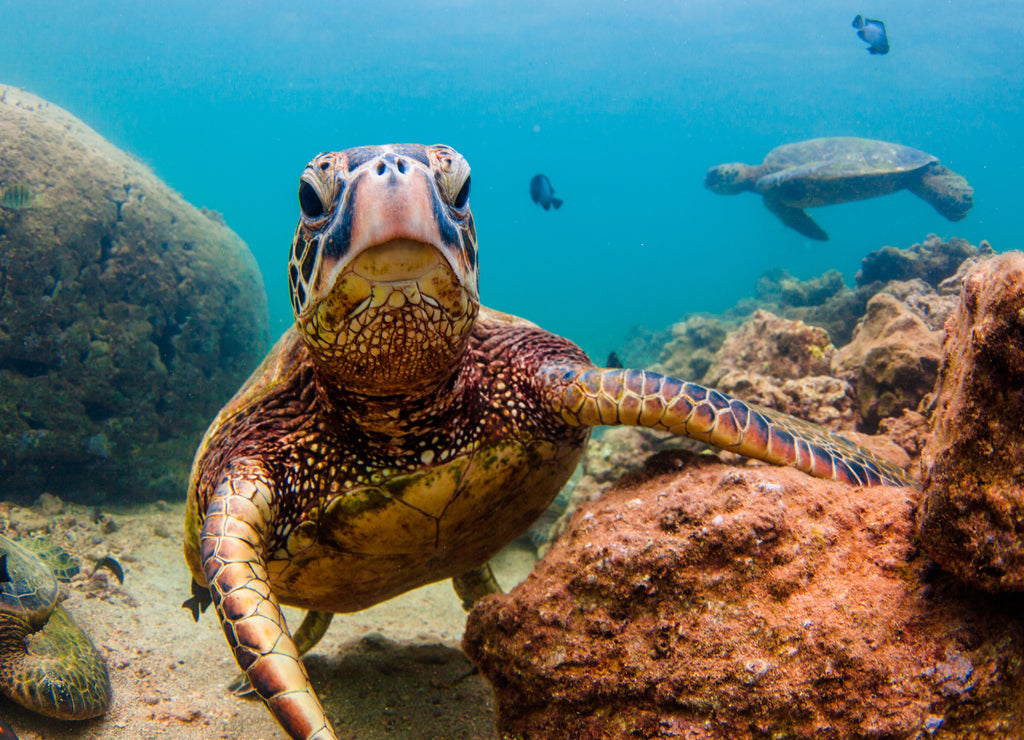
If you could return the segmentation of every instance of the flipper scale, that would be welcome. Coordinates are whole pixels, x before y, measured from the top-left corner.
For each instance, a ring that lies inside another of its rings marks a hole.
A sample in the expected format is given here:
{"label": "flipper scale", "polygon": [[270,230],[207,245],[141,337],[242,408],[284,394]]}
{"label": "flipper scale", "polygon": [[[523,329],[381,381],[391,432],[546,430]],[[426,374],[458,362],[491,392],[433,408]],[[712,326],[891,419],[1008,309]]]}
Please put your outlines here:
{"label": "flipper scale", "polygon": [[564,368],[550,370],[550,378],[560,378],[564,385],[556,407],[565,423],[577,425],[631,425],[647,427],[698,440],[728,451],[774,464],[791,466],[816,477],[846,482],[855,485],[914,486],[901,469],[830,430],[777,411],[745,402],[709,388],[645,370],[629,369],[586,369],[573,373]]}

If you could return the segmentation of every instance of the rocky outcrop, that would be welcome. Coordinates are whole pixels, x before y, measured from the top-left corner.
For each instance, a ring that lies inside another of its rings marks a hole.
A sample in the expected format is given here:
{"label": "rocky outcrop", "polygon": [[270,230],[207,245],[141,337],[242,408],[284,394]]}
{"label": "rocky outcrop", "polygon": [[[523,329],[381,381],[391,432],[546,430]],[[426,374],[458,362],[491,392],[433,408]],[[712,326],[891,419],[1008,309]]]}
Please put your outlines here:
{"label": "rocky outcrop", "polygon": [[830,375],[831,360],[836,351],[824,329],[807,325],[800,321],[784,319],[766,311],[757,310],[737,329],[729,333],[705,375],[706,384],[731,395],[836,429],[852,425],[853,416],[848,383]]}
{"label": "rocky outcrop", "polygon": [[671,327],[671,335],[659,354],[657,363],[650,365],[651,370],[697,383],[702,382],[708,370],[713,363],[715,355],[725,340],[729,326],[719,318],[699,314],[689,316]]}
{"label": "rocky outcrop", "polygon": [[0,384],[0,486],[5,498],[28,502],[49,490],[68,500],[115,502],[184,497],[191,458],[203,429],[265,353],[268,339],[267,303],[261,276],[249,250],[216,213],[192,207],[136,159],[119,150],[66,111],[16,88],[0,86]]}
{"label": "rocky outcrop", "polygon": [[965,278],[961,305],[948,322],[935,404],[933,437],[922,453],[926,468],[925,496],[919,517],[921,540],[940,565],[966,581],[989,590],[1024,591],[1024,347],[1024,254],[1010,251],[982,263]]}
{"label": "rocky outcrop", "polygon": [[922,280],[934,287],[938,287],[941,282],[955,274],[962,263],[969,259],[985,259],[995,254],[987,241],[983,241],[977,246],[972,245],[965,239],[954,237],[945,242],[934,234],[929,234],[923,243],[915,244],[906,249],[899,249],[888,245],[866,256],[855,278],[857,287],[896,281]]}
{"label": "rocky outcrop", "polygon": [[745,316],[759,309],[767,310],[783,318],[801,321],[809,325],[825,328],[835,346],[841,346],[849,341],[854,324],[863,313],[866,302],[875,289],[850,289],[844,282],[841,273],[833,269],[820,276],[806,280],[795,278],[787,270],[777,269],[763,274],[757,282],[756,297],[743,299],[725,314],[729,317]]}
{"label": "rocky outcrop", "polygon": [[1024,678],[1020,647],[1024,632],[1020,599],[981,597],[931,566],[915,547],[915,490],[883,487],[862,490],[810,478],[794,470],[757,466],[738,469],[679,452],[656,455],[647,469],[577,512],[569,529],[526,581],[507,595],[488,597],[469,616],[463,647],[496,689],[499,727],[508,737],[535,740],[568,738],[812,739],[1020,738],[1019,689]]}
{"label": "rocky outcrop", "polygon": [[836,353],[832,363],[832,374],[851,383],[854,387],[859,417],[858,429],[872,433],[876,432],[882,419],[900,416],[906,410],[916,410],[924,397],[933,390],[939,365],[941,349],[941,330],[931,327],[926,320],[893,294],[884,291],[872,297],[867,304],[867,313],[858,324],[851,342]]}
{"label": "rocky outcrop", "polygon": [[888,246],[867,255],[863,260],[853,288],[848,287],[838,271],[830,270],[820,276],[806,280],[799,279],[782,269],[767,271],[757,282],[755,297],[743,299],[724,314],[731,319],[745,316],[758,309],[766,309],[779,316],[826,329],[836,347],[842,347],[851,341],[855,325],[865,312],[867,303],[876,293],[889,290],[890,283],[922,283],[930,287],[931,295],[944,295],[942,283],[952,279],[965,264],[972,265],[995,254],[988,242],[983,241],[976,247],[960,237],[944,241],[932,233],[922,243],[903,249]]}

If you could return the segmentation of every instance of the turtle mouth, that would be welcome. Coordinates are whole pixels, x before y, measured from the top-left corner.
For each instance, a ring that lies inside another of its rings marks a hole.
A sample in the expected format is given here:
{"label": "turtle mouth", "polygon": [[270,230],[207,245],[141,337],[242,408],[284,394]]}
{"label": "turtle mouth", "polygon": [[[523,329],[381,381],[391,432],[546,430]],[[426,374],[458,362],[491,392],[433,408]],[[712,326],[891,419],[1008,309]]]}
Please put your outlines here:
{"label": "turtle mouth", "polygon": [[439,250],[432,244],[408,238],[396,238],[364,249],[352,261],[350,267],[352,273],[372,283],[393,283],[419,280],[442,265],[448,264]]}

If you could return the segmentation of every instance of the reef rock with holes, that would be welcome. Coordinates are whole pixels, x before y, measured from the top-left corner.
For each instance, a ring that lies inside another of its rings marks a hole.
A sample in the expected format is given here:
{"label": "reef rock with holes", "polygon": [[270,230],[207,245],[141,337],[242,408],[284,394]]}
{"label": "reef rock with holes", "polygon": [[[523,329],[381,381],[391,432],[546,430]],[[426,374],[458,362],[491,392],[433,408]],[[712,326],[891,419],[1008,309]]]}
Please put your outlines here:
{"label": "reef rock with holes", "polygon": [[934,432],[923,453],[926,468],[924,501],[919,513],[920,536],[923,544],[943,567],[970,583],[990,591],[1024,591],[1024,377],[1024,253],[1008,252],[981,263],[963,280],[962,299],[947,324],[934,413]]}
{"label": "reef rock with holes", "polygon": [[901,740],[956,738],[1018,739],[1023,736],[1019,689],[1024,679],[1024,613],[1020,598],[982,595],[934,567],[917,545],[915,531],[916,489],[888,487],[860,488],[811,478],[795,470],[752,464],[737,468],[686,451],[658,453],[599,500],[583,506],[531,575],[508,594],[483,598],[469,615],[463,648],[496,689],[499,727],[507,738],[553,739],[684,738],[708,740],[883,738]]}
{"label": "reef rock with holes", "polygon": [[263,356],[268,342],[267,300],[261,276],[250,250],[216,213],[195,208],[160,181],[148,167],[115,147],[68,112],[17,88],[0,86],[0,333],[0,491],[6,499],[33,501],[46,490],[64,499],[91,502],[183,497],[192,455],[205,426]]}

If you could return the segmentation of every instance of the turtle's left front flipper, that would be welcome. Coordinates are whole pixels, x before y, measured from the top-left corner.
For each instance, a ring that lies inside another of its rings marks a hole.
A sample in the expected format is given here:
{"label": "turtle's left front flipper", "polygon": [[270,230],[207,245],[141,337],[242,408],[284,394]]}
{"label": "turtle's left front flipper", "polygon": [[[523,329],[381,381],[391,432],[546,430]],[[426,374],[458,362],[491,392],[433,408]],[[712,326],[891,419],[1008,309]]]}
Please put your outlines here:
{"label": "turtle's left front flipper", "polygon": [[565,423],[576,426],[623,425],[648,427],[699,440],[729,451],[775,464],[793,466],[814,476],[859,485],[880,485],[914,486],[903,471],[847,439],[824,428],[782,413],[744,402],[703,386],[644,370],[553,365],[543,368],[541,375],[550,407]]}
{"label": "turtle's left front flipper", "polygon": [[803,208],[788,205],[778,197],[770,195],[764,195],[763,200],[766,207],[787,226],[795,230],[805,237],[818,241],[829,241],[829,235],[813,219]]}

